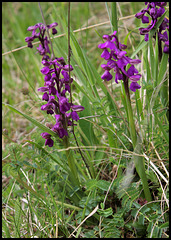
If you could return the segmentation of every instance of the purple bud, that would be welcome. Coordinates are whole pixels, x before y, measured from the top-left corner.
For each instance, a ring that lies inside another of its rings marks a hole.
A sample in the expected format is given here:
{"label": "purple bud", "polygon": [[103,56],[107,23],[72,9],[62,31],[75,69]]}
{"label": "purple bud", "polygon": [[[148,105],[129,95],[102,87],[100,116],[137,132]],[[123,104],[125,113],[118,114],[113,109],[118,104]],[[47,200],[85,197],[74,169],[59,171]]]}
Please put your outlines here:
{"label": "purple bud", "polygon": [[56,27],[58,24],[59,23],[54,22],[54,23],[47,25],[47,27],[48,29]]}
{"label": "purple bud", "polygon": [[69,82],[69,76],[67,72],[63,70],[61,72],[64,77],[65,81],[65,82]]}
{"label": "purple bud", "polygon": [[141,12],[135,14],[135,17],[139,19],[140,19],[144,16],[144,12],[141,11]]}
{"label": "purple bud", "polygon": [[26,37],[25,40],[25,42],[30,42],[34,40],[34,37]]}
{"label": "purple bud", "polygon": [[48,87],[41,87],[37,89],[39,92],[43,92],[48,91]]}
{"label": "purple bud", "polygon": [[135,65],[133,64],[137,64],[141,63],[141,60],[139,59],[130,59],[129,63]]}
{"label": "purple bud", "polygon": [[27,29],[27,31],[32,31],[38,28],[38,25],[37,24],[33,26],[29,26]]}
{"label": "purple bud", "polygon": [[109,35],[103,35],[103,39],[108,40],[110,40],[111,39]]}
{"label": "purple bud", "polygon": [[52,114],[50,115],[54,114],[54,111],[50,109],[48,111],[47,109],[47,114]]}
{"label": "purple bud", "polygon": [[133,74],[138,73],[138,71],[134,66],[133,64],[128,70],[127,73],[129,77],[135,75]]}
{"label": "purple bud", "polygon": [[168,54],[169,52],[169,46],[165,45],[163,49],[163,52]]}
{"label": "purple bud", "polygon": [[30,48],[33,48],[33,46],[31,42],[28,42],[27,46]]}
{"label": "purple bud", "polygon": [[52,33],[53,35],[57,34],[57,30],[54,28],[52,28]]}

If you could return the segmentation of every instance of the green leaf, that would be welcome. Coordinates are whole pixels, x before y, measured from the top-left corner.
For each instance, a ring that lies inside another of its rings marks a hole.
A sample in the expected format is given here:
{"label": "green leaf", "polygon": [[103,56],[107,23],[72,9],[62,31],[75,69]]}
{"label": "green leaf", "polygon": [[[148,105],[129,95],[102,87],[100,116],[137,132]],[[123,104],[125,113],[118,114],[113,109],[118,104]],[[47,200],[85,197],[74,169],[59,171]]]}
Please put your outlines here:
{"label": "green leaf", "polygon": [[140,96],[139,91],[136,91],[135,94],[136,103],[137,113],[138,118],[139,122],[140,125],[140,116],[142,120],[144,120],[143,109],[143,108]]}
{"label": "green leaf", "polygon": [[20,203],[18,199],[16,199],[15,202],[15,213],[14,217],[15,221],[15,237],[20,238],[20,232],[21,218],[21,210]]}
{"label": "green leaf", "polygon": [[164,137],[167,142],[168,144],[169,142],[169,136],[166,132],[163,127],[163,125],[159,119],[156,113],[154,111],[153,113],[155,117],[155,119],[160,129],[164,136]]}
{"label": "green leaf", "polygon": [[10,235],[9,229],[4,219],[2,221],[2,228],[4,231],[6,235],[5,237],[7,238],[11,238],[11,233]]}
{"label": "green leaf", "polygon": [[[89,103],[89,99],[85,96],[83,96],[82,100],[81,105],[85,107],[84,111],[82,112],[80,112],[80,116],[79,125],[81,129],[85,136],[85,138],[82,134],[83,141],[85,146],[86,145],[93,145],[97,143],[98,143],[98,141],[94,132],[93,128],[93,124],[91,118],[89,119],[81,119],[81,117],[90,116],[92,115],[91,105]],[[87,141],[88,139],[88,143]]]}
{"label": "green leaf", "polygon": [[144,217],[145,216],[141,215],[140,214],[138,222],[140,225],[144,225]]}
{"label": "green leaf", "polygon": [[57,134],[42,124],[36,120],[29,116],[24,113],[22,113],[22,112],[18,110],[14,107],[8,104],[4,103],[2,104],[7,107],[14,112],[22,116],[31,122],[43,131],[48,133],[52,135],[53,136],[57,137]]}
{"label": "green leaf", "polygon": [[86,185],[88,189],[89,190],[93,188],[98,188],[104,191],[107,191],[110,185],[110,182],[104,180],[100,180],[91,179],[90,181],[89,179],[86,183]]}
{"label": "green leaf", "polygon": [[169,222],[166,222],[160,225],[160,229],[165,228],[169,228]]}
{"label": "green leaf", "polygon": [[113,148],[111,147],[116,148],[117,148],[117,139],[114,134],[110,129],[107,129],[108,141],[110,147]]}
{"label": "green leaf", "polygon": [[104,210],[102,209],[98,209],[97,212],[102,216],[107,217],[113,215],[113,211],[111,207],[109,208]]}
{"label": "green leaf", "polygon": [[139,28],[136,28],[134,29],[130,31],[129,31],[124,40],[124,45],[127,45],[128,38],[130,34],[134,31],[136,31],[134,30]]}
{"label": "green leaf", "polygon": [[149,45],[150,59],[151,70],[151,74],[153,79],[156,80],[155,77],[155,60],[153,47],[152,40],[153,39],[149,38],[148,45]]}
{"label": "green leaf", "polygon": [[47,151],[38,144],[36,142],[28,141],[30,140],[26,141],[35,146],[40,150],[46,155],[49,157],[51,157],[49,158],[60,166],[67,171],[68,171],[68,168],[64,165],[66,164],[62,164],[61,160],[59,160],[59,156],[57,156],[57,158],[54,157]]}
{"label": "green leaf", "polygon": [[145,171],[145,165],[143,156],[141,156],[142,152],[142,145],[141,140],[139,136],[137,136],[137,140],[136,145],[134,149],[134,151],[136,154],[137,155],[133,155],[134,163],[139,176],[140,176],[143,186],[143,188],[146,200],[149,201],[151,201],[151,194],[150,192],[148,183],[147,178]]}
{"label": "green leaf", "polygon": [[111,19],[112,29],[112,33],[115,31],[117,31],[116,35],[118,36],[118,26],[117,11],[117,2],[111,2]]}
{"label": "green leaf", "polygon": [[137,47],[136,49],[131,56],[132,59],[139,51],[141,51],[147,44],[146,40],[145,42],[144,40],[144,38]]}
{"label": "green leaf", "polygon": [[107,191],[109,189],[110,183],[110,182],[103,180],[99,180],[97,184],[97,187],[102,190],[105,191]]}
{"label": "green leaf", "polygon": [[158,82],[160,83],[163,79],[164,76],[166,72],[168,61],[168,54],[164,53],[163,52],[162,59],[160,65],[158,77]]}

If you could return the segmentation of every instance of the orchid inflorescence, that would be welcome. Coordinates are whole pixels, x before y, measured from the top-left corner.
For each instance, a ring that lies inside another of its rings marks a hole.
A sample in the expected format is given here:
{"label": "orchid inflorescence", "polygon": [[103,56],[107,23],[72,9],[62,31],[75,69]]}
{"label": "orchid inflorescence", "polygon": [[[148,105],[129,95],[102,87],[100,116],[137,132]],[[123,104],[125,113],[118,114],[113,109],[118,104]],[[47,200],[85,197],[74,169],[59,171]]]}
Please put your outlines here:
{"label": "orchid inflorescence", "polygon": [[[167,2],[145,2],[145,5],[147,5],[147,8],[145,8],[135,15],[136,18],[141,19],[143,24],[148,23],[149,23],[149,16],[151,19],[151,21],[149,25],[145,28],[139,28],[140,34],[145,36],[144,40],[147,41],[149,40],[149,31],[154,28],[157,22],[159,17],[160,17],[164,14],[165,10],[165,8],[164,8],[167,4]],[[165,17],[159,27],[158,31],[158,35],[159,41],[163,41],[164,43],[163,53],[169,53],[169,43],[167,30],[169,30],[169,20]],[[144,15],[147,14],[147,16]]]}
{"label": "orchid inflorescence", "polygon": [[[66,64],[63,57],[57,58],[56,56],[53,60],[50,56],[50,51],[49,46],[50,42],[45,34],[47,31],[47,29],[52,29],[52,33],[53,35],[57,33],[56,26],[59,25],[55,22],[46,26],[42,23],[37,23],[36,25],[28,27],[27,30],[32,32],[32,37],[26,37],[25,40],[30,48],[34,47],[32,43],[34,39],[38,38],[41,44],[37,48],[38,52],[42,57],[42,63],[44,67],[41,70],[41,72],[44,76],[44,87],[37,88],[39,92],[43,92],[42,100],[48,102],[42,106],[40,110],[46,111],[47,113],[55,116],[56,121],[55,125],[51,124],[49,126],[51,130],[58,134],[59,138],[64,138],[62,137],[68,136],[68,132],[67,127],[75,125],[72,120],[78,121],[79,117],[77,113],[84,110],[84,107],[80,105],[75,105],[71,102],[69,100],[66,96],[67,92],[70,93],[71,88],[70,84],[74,81],[69,76],[68,72],[73,70],[73,67]],[[40,135],[45,139],[46,139],[45,144],[52,148],[53,145],[53,141],[50,134],[45,132]]]}
{"label": "orchid inflorescence", "polygon": [[[142,61],[139,59],[131,59],[130,57],[126,56],[127,52],[122,50],[124,50],[128,47],[125,45],[120,43],[116,35],[117,31],[113,31],[115,32],[111,35],[103,35],[103,39],[107,40],[106,41],[105,43],[102,43],[97,46],[102,49],[103,49],[103,54],[102,52],[101,57],[105,59],[107,62],[107,64],[102,64],[101,66],[105,71],[103,75],[101,77],[102,79],[108,81],[112,79],[113,77],[110,71],[113,69],[115,73],[115,81],[118,85],[118,80],[128,81],[129,78],[131,81],[130,88],[133,92],[142,87],[136,82],[140,79],[141,75],[142,74],[138,74],[138,70],[134,67],[134,65],[139,63]],[[130,67],[127,71],[126,68],[129,63]]]}

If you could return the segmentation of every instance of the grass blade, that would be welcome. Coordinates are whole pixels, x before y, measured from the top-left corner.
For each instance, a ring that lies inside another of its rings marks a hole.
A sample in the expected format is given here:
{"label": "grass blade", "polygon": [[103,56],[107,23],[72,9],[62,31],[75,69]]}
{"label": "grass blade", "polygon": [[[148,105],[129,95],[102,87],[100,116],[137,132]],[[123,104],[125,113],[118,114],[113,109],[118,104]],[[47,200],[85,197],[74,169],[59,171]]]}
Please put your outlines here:
{"label": "grass blade", "polygon": [[52,135],[53,136],[57,137],[56,133],[51,130],[36,120],[29,116],[24,113],[22,113],[22,112],[18,110],[14,107],[8,104],[4,103],[2,104],[7,107],[14,112],[22,116],[31,122],[43,131],[48,133]]}
{"label": "grass blade", "polygon": [[115,31],[117,31],[116,35],[118,36],[118,26],[117,11],[117,5],[116,7],[117,2],[111,2],[111,19],[112,29],[112,33]]}

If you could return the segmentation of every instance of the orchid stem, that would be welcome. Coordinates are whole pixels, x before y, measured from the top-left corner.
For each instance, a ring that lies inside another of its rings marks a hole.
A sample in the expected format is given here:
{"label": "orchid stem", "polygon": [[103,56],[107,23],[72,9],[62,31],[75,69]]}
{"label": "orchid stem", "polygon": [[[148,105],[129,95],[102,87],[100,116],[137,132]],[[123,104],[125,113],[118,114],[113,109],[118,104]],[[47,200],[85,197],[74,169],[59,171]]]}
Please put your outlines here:
{"label": "orchid stem", "polygon": [[145,171],[144,160],[145,159],[141,156],[136,155],[138,154],[141,155],[142,148],[141,141],[140,137],[138,136],[136,132],[135,125],[133,117],[133,113],[131,103],[129,90],[128,85],[128,80],[125,75],[124,87],[125,89],[127,106],[129,119],[128,118],[130,132],[131,138],[133,144],[134,152],[137,154],[133,156],[133,157],[136,170],[142,182],[144,191],[145,197],[147,201],[151,201],[151,194],[149,188],[147,179]]}

